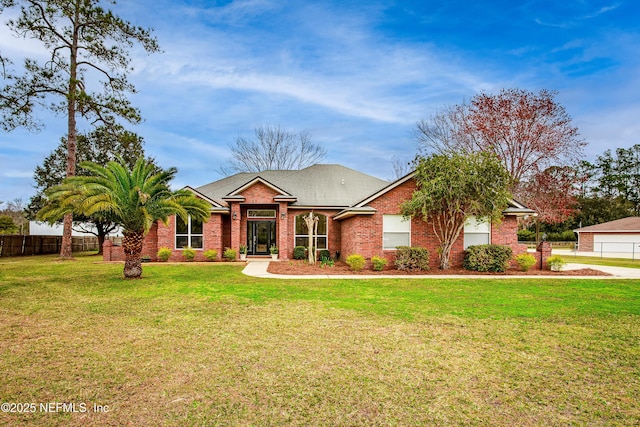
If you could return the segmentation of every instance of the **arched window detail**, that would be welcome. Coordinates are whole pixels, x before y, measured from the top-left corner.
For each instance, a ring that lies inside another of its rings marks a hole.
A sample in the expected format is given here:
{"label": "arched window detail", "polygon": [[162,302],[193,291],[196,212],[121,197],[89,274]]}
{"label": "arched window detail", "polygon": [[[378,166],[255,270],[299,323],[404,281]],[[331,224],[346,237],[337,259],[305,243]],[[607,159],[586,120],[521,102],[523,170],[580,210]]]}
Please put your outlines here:
{"label": "arched window detail", "polygon": [[[308,247],[309,245],[308,238],[308,231],[304,216],[308,214],[303,214],[295,216],[295,246],[301,246]],[[328,236],[328,231],[327,216],[325,215],[313,213],[319,218],[317,232],[317,240],[318,250],[329,249],[327,248]]]}

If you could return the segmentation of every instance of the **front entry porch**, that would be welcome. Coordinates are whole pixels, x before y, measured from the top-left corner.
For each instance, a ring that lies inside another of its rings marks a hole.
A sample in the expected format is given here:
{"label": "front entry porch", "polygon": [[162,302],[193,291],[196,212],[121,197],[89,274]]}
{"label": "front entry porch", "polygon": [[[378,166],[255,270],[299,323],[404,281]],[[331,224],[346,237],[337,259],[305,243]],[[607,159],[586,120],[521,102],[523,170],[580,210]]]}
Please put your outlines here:
{"label": "front entry porch", "polygon": [[256,220],[247,222],[247,251],[248,255],[256,256],[259,255],[269,255],[270,253],[269,249],[273,245],[277,245],[276,232],[276,220]]}

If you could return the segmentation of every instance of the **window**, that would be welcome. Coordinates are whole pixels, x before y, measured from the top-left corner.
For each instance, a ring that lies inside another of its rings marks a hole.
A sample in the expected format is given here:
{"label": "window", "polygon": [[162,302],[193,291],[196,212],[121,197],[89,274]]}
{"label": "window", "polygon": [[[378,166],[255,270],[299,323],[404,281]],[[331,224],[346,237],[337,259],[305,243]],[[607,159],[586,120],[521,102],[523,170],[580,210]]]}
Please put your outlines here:
{"label": "window", "polygon": [[275,218],[276,216],[276,211],[274,210],[267,210],[249,209],[247,212],[247,216],[250,218]]}
{"label": "window", "polygon": [[[309,245],[308,238],[308,230],[307,225],[304,219],[304,215],[299,215],[295,217],[295,246],[301,246],[308,247]],[[319,217],[317,232],[317,245],[319,250],[327,249],[327,216],[320,214],[314,214]]]}
{"label": "window", "polygon": [[383,250],[394,250],[399,246],[410,246],[411,223],[410,219],[406,219],[401,215],[383,215]]}
{"label": "window", "polygon": [[473,245],[490,244],[490,230],[491,226],[490,222],[482,219],[478,220],[474,217],[469,217],[465,223],[464,230],[464,250]]}
{"label": "window", "polygon": [[189,246],[195,249],[203,249],[203,222],[188,217],[186,224],[179,216],[176,216],[176,242],[175,240],[176,249],[184,248]]}

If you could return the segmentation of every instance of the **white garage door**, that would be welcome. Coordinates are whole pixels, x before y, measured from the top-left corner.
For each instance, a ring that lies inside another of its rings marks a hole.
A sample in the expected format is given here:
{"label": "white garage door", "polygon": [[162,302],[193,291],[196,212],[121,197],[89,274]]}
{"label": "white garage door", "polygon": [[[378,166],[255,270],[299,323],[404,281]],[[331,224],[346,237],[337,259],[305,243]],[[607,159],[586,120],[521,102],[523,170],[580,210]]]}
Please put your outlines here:
{"label": "white garage door", "polygon": [[640,235],[622,234],[594,234],[594,251],[599,252],[633,253],[640,254]]}

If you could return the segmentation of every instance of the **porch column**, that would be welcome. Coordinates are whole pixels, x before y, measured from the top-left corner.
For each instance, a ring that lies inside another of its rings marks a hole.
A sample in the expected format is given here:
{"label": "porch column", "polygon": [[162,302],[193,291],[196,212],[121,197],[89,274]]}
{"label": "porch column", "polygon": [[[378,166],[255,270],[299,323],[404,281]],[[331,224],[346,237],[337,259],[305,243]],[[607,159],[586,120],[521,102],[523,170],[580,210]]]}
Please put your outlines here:
{"label": "porch column", "polygon": [[279,202],[278,228],[277,226],[278,232],[279,258],[283,260],[289,260],[289,252],[292,244],[291,240],[289,236],[289,228],[288,226],[291,220],[289,217],[288,208],[288,202]]}
{"label": "porch column", "polygon": [[230,235],[231,239],[231,248],[236,250],[236,259],[239,259],[239,252],[241,241],[241,211],[239,203],[231,203],[231,231]]}

